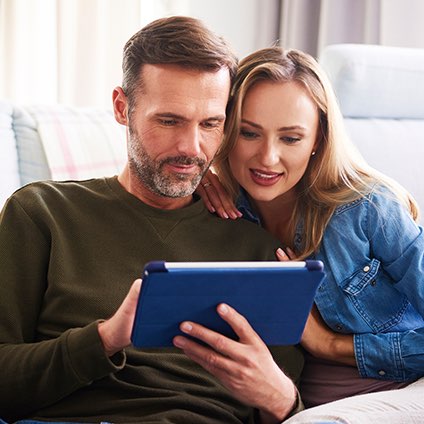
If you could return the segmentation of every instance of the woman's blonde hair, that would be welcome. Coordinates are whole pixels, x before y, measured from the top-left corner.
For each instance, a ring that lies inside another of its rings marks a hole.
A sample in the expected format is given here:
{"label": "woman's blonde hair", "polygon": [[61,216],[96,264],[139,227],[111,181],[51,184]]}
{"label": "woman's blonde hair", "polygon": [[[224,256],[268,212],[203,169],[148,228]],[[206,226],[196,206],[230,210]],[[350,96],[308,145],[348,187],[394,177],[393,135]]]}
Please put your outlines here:
{"label": "woman's blonde hair", "polygon": [[302,251],[296,253],[299,258],[305,258],[318,251],[326,226],[337,207],[367,195],[376,186],[386,186],[409,210],[413,218],[417,221],[419,212],[417,204],[407,191],[394,181],[375,170],[368,165],[347,137],[344,127],[343,118],[331,85],[319,64],[309,55],[297,50],[284,50],[279,47],[272,47],[260,50],[246,57],[240,63],[228,106],[226,128],[224,141],[214,161],[214,167],[218,173],[223,184],[234,198],[238,195],[240,187],[231,172],[228,157],[238,139],[244,98],[251,87],[261,81],[280,83],[285,82],[295,82],[305,89],[316,104],[319,115],[319,123],[316,153],[309,162],[306,172],[297,185],[298,195],[290,223],[289,231],[293,238],[300,216],[303,223],[304,241]]}

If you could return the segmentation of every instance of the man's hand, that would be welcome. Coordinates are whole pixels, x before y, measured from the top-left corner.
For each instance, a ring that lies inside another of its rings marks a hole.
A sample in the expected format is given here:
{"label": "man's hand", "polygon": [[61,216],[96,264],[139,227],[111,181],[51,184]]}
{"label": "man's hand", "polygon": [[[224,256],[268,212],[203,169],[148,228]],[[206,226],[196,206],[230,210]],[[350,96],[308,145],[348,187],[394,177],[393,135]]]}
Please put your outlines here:
{"label": "man's hand", "polygon": [[258,408],[263,422],[281,422],[292,409],[296,401],[296,391],[293,383],[275,363],[270,352],[267,347],[243,316],[226,304],[220,304],[217,309],[219,314],[233,329],[239,338],[239,342],[233,340],[193,322],[183,322],[180,327],[183,332],[206,343],[208,346],[201,345],[192,340],[182,336],[176,336],[173,343],[185,352],[187,356],[199,364],[218,379],[239,400],[248,405]]}
{"label": "man's hand", "polygon": [[356,366],[356,362],[354,353],[353,336],[349,334],[343,334],[337,333],[330,329],[323,320],[315,304],[314,304],[306,324],[302,337],[301,343],[304,348],[313,355],[319,358],[327,359],[346,364]]}
{"label": "man's hand", "polygon": [[109,319],[99,324],[98,328],[99,334],[104,346],[106,354],[109,356],[113,355],[131,344],[131,334],[139,295],[141,286],[141,279],[135,280],[123,302],[114,315]]}

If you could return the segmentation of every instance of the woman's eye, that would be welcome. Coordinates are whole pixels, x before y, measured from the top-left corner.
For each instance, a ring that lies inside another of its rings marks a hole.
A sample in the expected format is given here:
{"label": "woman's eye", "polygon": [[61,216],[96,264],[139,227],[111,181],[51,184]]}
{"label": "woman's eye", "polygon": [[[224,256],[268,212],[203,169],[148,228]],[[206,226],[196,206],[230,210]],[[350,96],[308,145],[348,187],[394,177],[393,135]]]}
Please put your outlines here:
{"label": "woman's eye", "polygon": [[258,134],[254,132],[246,130],[241,130],[240,132],[241,136],[247,139],[254,139],[258,137]]}
{"label": "woman's eye", "polygon": [[296,137],[284,136],[280,138],[282,139],[281,140],[288,144],[293,144],[298,142],[302,139],[300,137]]}

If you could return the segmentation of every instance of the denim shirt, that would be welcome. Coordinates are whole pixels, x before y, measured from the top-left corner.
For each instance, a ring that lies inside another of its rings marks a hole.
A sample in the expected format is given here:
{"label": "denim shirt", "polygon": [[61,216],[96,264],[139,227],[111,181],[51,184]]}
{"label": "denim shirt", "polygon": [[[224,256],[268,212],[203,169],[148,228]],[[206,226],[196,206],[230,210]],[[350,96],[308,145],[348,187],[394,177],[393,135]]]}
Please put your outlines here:
{"label": "denim shirt", "polygon": [[[392,196],[382,190],[371,192],[368,196],[337,208],[326,229],[319,251],[314,257],[324,263],[326,277],[316,293],[315,302],[324,320],[331,329],[338,333],[354,334],[354,347],[357,366],[362,377],[376,378],[397,381],[414,380],[424,375],[424,229],[414,223],[408,212]],[[255,215],[245,193],[241,193],[238,205],[245,218],[260,224],[260,220]],[[294,242],[295,247],[302,244],[302,230],[299,225]]]}

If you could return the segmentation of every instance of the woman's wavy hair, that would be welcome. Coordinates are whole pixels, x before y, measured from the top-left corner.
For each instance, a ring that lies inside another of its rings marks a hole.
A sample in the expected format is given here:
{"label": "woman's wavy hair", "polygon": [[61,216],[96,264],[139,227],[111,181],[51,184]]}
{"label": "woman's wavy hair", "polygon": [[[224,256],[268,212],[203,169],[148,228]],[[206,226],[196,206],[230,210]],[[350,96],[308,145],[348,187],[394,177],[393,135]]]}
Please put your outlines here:
{"label": "woman's wavy hair", "polygon": [[255,52],[245,58],[240,62],[227,109],[227,120],[224,141],[214,161],[214,168],[218,173],[222,182],[234,199],[238,196],[240,187],[231,172],[228,157],[238,139],[244,99],[250,88],[262,81],[279,83],[294,82],[302,86],[308,93],[317,106],[319,117],[319,123],[316,153],[310,160],[306,171],[297,186],[298,195],[288,230],[293,238],[300,218],[303,225],[304,241],[302,250],[297,253],[298,258],[305,258],[318,251],[327,225],[336,208],[341,205],[367,195],[376,186],[385,186],[407,207],[414,219],[418,219],[418,205],[408,192],[394,181],[375,170],[368,165],[348,138],[345,132],[343,120],[334,92],[328,79],[318,63],[312,56],[294,49],[286,51],[279,47],[270,47]]}

